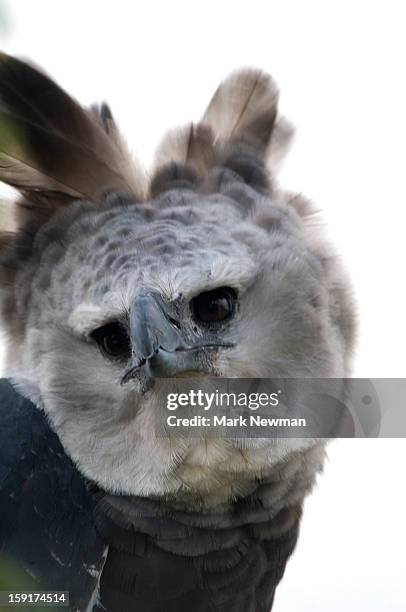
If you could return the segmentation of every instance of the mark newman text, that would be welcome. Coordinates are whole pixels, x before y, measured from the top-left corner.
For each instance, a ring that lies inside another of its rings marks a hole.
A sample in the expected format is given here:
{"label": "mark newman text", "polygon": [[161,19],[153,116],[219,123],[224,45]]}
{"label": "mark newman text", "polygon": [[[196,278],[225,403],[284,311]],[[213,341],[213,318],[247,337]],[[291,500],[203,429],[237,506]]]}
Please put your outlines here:
{"label": "mark newman text", "polygon": [[266,427],[307,427],[306,419],[301,418],[262,417],[259,415],[251,415],[247,416],[242,415],[235,417],[219,416],[207,417],[209,416],[196,415],[192,417],[178,417],[173,415],[167,416],[167,425],[171,427],[249,427],[253,426]]}

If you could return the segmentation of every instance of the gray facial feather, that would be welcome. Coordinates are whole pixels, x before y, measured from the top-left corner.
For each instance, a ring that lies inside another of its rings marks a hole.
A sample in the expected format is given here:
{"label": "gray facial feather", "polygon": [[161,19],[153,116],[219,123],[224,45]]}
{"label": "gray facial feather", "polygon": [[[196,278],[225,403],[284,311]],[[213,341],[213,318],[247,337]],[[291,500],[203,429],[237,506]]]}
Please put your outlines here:
{"label": "gray facial feather", "polygon": [[[148,399],[120,385],[124,367],[108,361],[88,338],[90,332],[113,319],[125,318],[135,298],[152,289],[170,301],[182,294],[186,302],[195,295],[210,288],[227,285],[239,289],[241,307],[225,338],[236,346],[216,355],[215,370],[225,377],[344,376],[347,348],[341,317],[347,318],[335,294],[346,295],[334,268],[326,263],[324,252],[309,246],[302,218],[287,204],[260,198],[251,214],[225,196],[204,196],[188,191],[168,193],[152,204],[132,204],[103,211],[79,204],[83,212],[77,219],[75,205],[40,231],[30,266],[23,270],[15,286],[20,297],[17,317],[26,322],[24,341],[15,353],[14,372],[37,383],[46,410],[66,449],[87,476],[111,491],[145,495],[184,495],[185,483],[198,496],[217,503],[224,496],[237,496],[249,490],[253,479],[294,450],[308,446],[312,441],[255,443],[242,454],[229,442],[218,440],[203,442],[157,440],[154,430],[154,397]],[[63,245],[47,237],[64,229]],[[184,312],[183,326],[190,324],[190,313]]]}
{"label": "gray facial feather", "polygon": [[[249,493],[257,479],[268,477],[279,463],[311,447],[318,458],[310,470],[314,476],[323,455],[323,446],[316,440],[254,440],[246,441],[211,439],[202,440],[160,439],[154,430],[159,392],[142,395],[136,381],[120,385],[127,364],[108,360],[90,336],[94,330],[116,319],[126,324],[135,299],[151,292],[169,304],[176,304],[180,327],[187,333],[205,334],[195,328],[189,305],[191,299],[203,291],[226,286],[237,290],[239,303],[237,314],[222,331],[222,340],[229,345],[208,358],[209,373],[226,377],[338,377],[348,375],[354,331],[353,307],[348,282],[337,257],[322,237],[309,204],[272,188],[273,176],[265,166],[267,145],[271,153],[277,101],[274,84],[265,78],[257,96],[250,93],[261,73],[248,72],[232,78],[210,105],[205,130],[181,131],[171,161],[169,139],[160,150],[150,199],[141,201],[134,196],[115,192],[93,201],[69,201],[49,215],[52,198],[47,191],[47,214],[42,222],[38,216],[32,229],[26,224],[3,249],[1,265],[4,324],[9,335],[8,370],[43,407],[66,450],[82,472],[108,491],[148,497],[170,497],[188,505],[213,506]],[[230,98],[234,96],[227,128],[218,124]],[[238,114],[239,98],[253,102],[245,115]],[[193,146],[194,133],[199,135],[198,146]],[[23,206],[36,199],[28,194]]]}

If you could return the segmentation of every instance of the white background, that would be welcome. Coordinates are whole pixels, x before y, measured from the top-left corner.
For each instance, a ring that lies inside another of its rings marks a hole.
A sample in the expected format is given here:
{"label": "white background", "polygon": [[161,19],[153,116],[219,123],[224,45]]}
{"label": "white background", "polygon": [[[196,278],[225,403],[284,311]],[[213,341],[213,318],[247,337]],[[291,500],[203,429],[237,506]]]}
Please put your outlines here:
{"label": "white background", "polygon": [[[242,65],[256,65],[272,73],[281,88],[280,110],[297,125],[297,137],[280,176],[283,187],[304,193],[321,208],[331,236],[351,273],[358,305],[360,329],[353,375],[365,377],[405,377],[405,278],[406,206],[405,187],[406,97],[405,74],[406,43],[405,30],[406,4],[399,0],[372,1],[282,0],[262,2],[255,0],[213,2],[149,1],[5,0],[0,5],[8,18],[8,27],[0,32],[3,50],[34,59],[84,104],[107,99],[133,150],[148,166],[156,143],[167,127],[198,119],[217,84],[231,70]],[[307,503],[300,542],[277,594],[274,612],[398,612],[406,610],[405,440],[352,440],[335,442],[330,449],[330,461],[317,489]]]}

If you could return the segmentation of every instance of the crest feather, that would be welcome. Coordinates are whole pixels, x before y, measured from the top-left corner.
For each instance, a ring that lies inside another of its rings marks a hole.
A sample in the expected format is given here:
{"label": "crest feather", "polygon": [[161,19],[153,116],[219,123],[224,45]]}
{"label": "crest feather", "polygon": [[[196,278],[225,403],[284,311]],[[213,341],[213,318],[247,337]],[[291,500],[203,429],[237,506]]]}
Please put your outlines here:
{"label": "crest feather", "polygon": [[217,89],[201,121],[209,126],[215,135],[215,141],[244,140],[249,140],[255,144],[268,145],[276,118],[279,93],[273,79],[267,74],[260,70],[252,69],[241,69],[231,74]]}
{"label": "crest feather", "polygon": [[[261,191],[270,191],[271,184],[266,162],[270,161],[271,169],[278,163],[285,152],[293,130],[286,120],[277,119],[277,110],[279,92],[271,76],[260,70],[247,68],[232,73],[216,90],[200,122],[169,132],[163,140],[157,151],[155,159],[155,172],[151,184],[151,191],[153,195],[171,187],[179,186],[179,177],[183,176],[182,167],[186,166],[196,174],[194,183],[200,182],[203,190],[212,189],[216,190],[223,181],[218,169],[228,170],[244,182]],[[191,181],[183,181],[184,186],[190,187]],[[216,181],[211,177],[215,169]]]}
{"label": "crest feather", "polygon": [[22,61],[1,53],[0,58],[0,180],[16,188],[29,198],[30,193],[39,195],[51,203],[53,198],[96,199],[106,191],[114,189],[132,193],[139,198],[141,194],[142,176],[119,137],[113,118],[109,118],[107,131],[93,111],[83,108],[51,79],[37,69]]}

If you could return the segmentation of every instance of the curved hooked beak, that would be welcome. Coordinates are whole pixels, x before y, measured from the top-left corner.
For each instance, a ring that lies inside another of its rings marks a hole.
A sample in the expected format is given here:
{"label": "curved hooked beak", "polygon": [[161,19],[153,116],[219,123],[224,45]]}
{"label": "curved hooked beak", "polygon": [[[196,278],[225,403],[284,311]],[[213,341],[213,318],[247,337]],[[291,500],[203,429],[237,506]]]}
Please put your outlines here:
{"label": "curved hooked beak", "polygon": [[221,347],[231,347],[230,343],[223,343],[217,340],[206,343],[202,343],[200,339],[186,341],[178,322],[167,313],[163,302],[159,295],[152,293],[137,298],[133,304],[130,315],[130,337],[132,345],[132,361],[121,382],[123,384],[137,377],[141,373],[148,383],[149,388],[154,378],[172,377],[188,371],[207,371],[207,361],[202,356],[202,349],[206,349],[210,352],[217,350]]}

